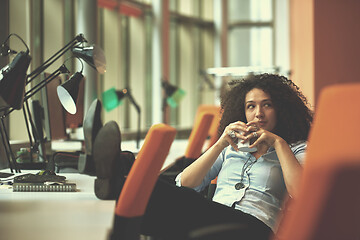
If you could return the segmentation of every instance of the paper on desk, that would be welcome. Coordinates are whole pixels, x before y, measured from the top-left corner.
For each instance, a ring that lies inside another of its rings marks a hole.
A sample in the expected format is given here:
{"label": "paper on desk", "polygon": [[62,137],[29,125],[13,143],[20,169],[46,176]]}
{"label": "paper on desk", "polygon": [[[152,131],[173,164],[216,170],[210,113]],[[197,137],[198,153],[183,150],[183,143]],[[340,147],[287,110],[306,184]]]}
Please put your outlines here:
{"label": "paper on desk", "polygon": [[81,151],[82,149],[82,142],[80,141],[67,141],[57,140],[51,142],[51,149],[54,151]]}

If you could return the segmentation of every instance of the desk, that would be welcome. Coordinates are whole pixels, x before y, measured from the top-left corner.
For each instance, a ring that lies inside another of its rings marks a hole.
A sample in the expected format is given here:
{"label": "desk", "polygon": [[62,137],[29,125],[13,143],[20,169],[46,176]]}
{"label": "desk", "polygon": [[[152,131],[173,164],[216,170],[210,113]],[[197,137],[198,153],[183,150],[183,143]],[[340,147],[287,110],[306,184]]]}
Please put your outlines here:
{"label": "desk", "polygon": [[0,239],[19,240],[27,239],[48,240],[84,239],[91,240],[97,240],[106,239],[108,232],[112,227],[115,205],[115,201],[105,201],[97,199],[92,188],[95,177],[73,173],[75,174],[59,174],[67,177],[67,181],[76,183],[78,192],[13,192],[9,189],[0,189]]}
{"label": "desk", "polygon": [[[97,199],[93,191],[95,177],[73,173],[63,174],[58,174],[66,177],[69,182],[73,182],[77,184],[78,192],[13,192],[9,189],[0,189],[0,239],[19,240],[27,239],[46,240],[57,240],[76,239],[97,240],[106,239],[108,232],[112,227],[115,205],[115,201],[105,201]],[[165,168],[174,162],[176,158],[184,154],[187,140],[177,140],[172,145],[168,156],[163,166]],[[122,150],[133,150],[131,145],[122,144]],[[28,171],[22,170],[23,173],[36,171]],[[1,170],[5,172],[11,172],[7,171]]]}

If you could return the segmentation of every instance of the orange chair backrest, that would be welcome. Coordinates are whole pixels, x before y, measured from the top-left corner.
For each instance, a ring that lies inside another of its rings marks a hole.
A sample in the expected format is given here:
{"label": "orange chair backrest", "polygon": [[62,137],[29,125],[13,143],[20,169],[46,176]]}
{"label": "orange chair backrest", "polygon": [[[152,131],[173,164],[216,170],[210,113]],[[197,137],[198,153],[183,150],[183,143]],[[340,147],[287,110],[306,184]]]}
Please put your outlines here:
{"label": "orange chair backrest", "polygon": [[302,180],[298,195],[291,203],[291,212],[286,211],[284,215],[275,238],[280,239],[305,240],[318,239],[360,239],[360,226],[359,222],[360,210],[360,143],[359,139],[360,133],[360,84],[344,84],[328,87],[322,91],[317,106],[313,125],[310,133]]}
{"label": "orange chair backrest", "polygon": [[218,129],[220,122],[221,116],[220,109],[221,111],[220,106],[214,105],[203,104],[199,106],[197,110],[197,117],[200,113],[204,112],[213,114],[214,116],[213,120],[210,127],[208,134],[210,138],[206,143],[206,148],[208,148],[212,146],[218,139],[219,138]]}
{"label": "orange chair backrest", "polygon": [[205,141],[208,136],[209,130],[211,126],[214,116],[213,114],[203,112],[199,114],[199,115],[195,120],[195,122],[193,128],[189,137],[187,147],[185,153],[185,157],[191,159],[195,159],[197,158],[201,155],[202,151]]}
{"label": "orange chair backrest", "polygon": [[158,177],[161,168],[169,152],[172,143],[176,134],[176,129],[165,124],[160,124],[152,125],[147,134],[143,145],[139,152],[126,180],[118,200],[115,211],[115,215],[126,217],[135,217],[142,216],[144,213],[149,199]]}

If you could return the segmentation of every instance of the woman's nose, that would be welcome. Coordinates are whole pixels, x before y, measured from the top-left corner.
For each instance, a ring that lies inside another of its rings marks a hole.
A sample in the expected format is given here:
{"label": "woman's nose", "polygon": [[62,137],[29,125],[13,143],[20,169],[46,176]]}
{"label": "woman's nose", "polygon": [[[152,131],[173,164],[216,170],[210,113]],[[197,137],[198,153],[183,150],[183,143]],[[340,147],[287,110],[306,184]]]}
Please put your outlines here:
{"label": "woman's nose", "polygon": [[254,115],[258,118],[260,118],[264,116],[263,111],[263,110],[259,105],[256,110],[256,115]]}

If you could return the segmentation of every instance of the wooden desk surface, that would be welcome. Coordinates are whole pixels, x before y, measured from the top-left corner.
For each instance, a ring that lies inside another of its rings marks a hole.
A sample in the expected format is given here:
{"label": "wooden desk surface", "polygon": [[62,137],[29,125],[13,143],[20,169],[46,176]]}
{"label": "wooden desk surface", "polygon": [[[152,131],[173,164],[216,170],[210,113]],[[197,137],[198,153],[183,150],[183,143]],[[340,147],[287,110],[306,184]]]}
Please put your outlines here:
{"label": "wooden desk surface", "polygon": [[105,201],[97,199],[93,190],[93,184],[94,178],[86,175],[74,174],[59,174],[67,177],[68,182],[76,182],[79,192],[14,192],[10,189],[0,189],[0,239],[9,239],[13,240],[22,239],[52,240],[63,239],[82,239],[93,240],[106,239],[108,232],[112,227],[112,223],[114,214],[115,201]]}

